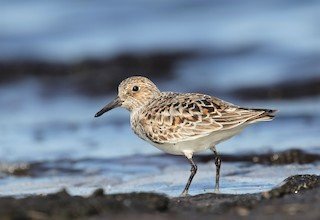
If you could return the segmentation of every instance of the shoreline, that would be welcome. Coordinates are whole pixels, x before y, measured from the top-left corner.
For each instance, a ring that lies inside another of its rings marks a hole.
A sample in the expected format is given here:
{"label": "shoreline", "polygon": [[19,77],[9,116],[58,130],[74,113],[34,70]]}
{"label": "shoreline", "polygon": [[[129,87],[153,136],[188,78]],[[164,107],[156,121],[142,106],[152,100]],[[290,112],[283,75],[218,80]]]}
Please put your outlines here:
{"label": "shoreline", "polygon": [[[300,149],[288,149],[288,150],[265,153],[260,154],[254,153],[249,153],[240,155],[236,154],[221,154],[220,157],[224,163],[229,162],[231,163],[236,162],[242,162],[251,164],[274,165],[299,164],[308,164],[320,162],[320,154],[308,152]],[[73,163],[78,163],[91,161],[95,161],[106,164],[111,163],[131,163],[142,163],[144,159],[145,155],[133,155],[129,156],[114,158],[99,159],[93,158],[69,159],[63,159],[44,161],[37,161],[21,163],[0,163],[0,173],[10,176],[23,177],[37,177],[42,175],[43,173],[50,172],[50,168],[45,166],[48,162],[52,164]],[[187,164],[184,157],[161,153],[159,154],[148,155],[149,160],[152,159],[173,159],[178,164]],[[213,155],[207,154],[195,155],[193,160],[197,163],[204,163],[213,162]],[[68,175],[68,171],[72,173],[81,172],[81,170],[63,170],[61,171],[67,171],[64,173]],[[51,169],[54,169],[54,165]]]}
{"label": "shoreline", "polygon": [[31,196],[20,199],[9,197],[4,197],[0,198],[0,217],[3,219],[68,219],[72,218],[83,219],[104,219],[108,218],[117,219],[146,219],[152,217],[158,219],[176,218],[181,219],[204,218],[208,217],[227,218],[240,218],[249,217],[263,219],[267,219],[271,216],[282,218],[298,219],[305,216],[309,219],[317,219],[320,214],[315,207],[320,201],[320,176],[314,175],[296,175],[288,178],[277,187],[269,191],[261,193],[237,195],[229,194],[219,194],[209,193],[186,197],[168,197],[160,194],[150,193],[136,193],[116,194],[106,195],[102,189],[98,189],[90,197],[71,196],[64,190],[53,194],[42,196]]}

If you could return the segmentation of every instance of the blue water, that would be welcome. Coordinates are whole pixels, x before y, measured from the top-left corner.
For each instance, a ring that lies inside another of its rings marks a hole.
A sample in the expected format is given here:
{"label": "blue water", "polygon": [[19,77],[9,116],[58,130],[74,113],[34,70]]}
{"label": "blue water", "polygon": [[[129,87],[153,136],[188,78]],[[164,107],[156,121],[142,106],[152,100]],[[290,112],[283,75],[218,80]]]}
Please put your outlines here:
{"label": "blue water", "polygon": [[2,59],[7,59],[21,57],[60,60],[64,61],[79,59],[90,56],[113,55],[125,51],[172,50],[182,48],[198,48],[227,50],[244,46],[257,45],[268,58],[278,62],[291,58],[307,58],[311,55],[319,55],[320,47],[319,35],[320,1],[309,1],[275,0],[263,1],[245,0],[240,3],[235,0],[203,0],[195,2],[191,0],[152,1],[144,0],[104,1],[100,0],[86,1],[71,0],[67,1],[60,0],[52,1],[31,0],[27,1],[0,1],[0,54]]}
{"label": "blue water", "polygon": [[[94,114],[107,102],[112,98],[87,98],[75,95],[53,97],[48,99],[41,96],[41,85],[35,81],[31,80],[0,88],[0,126],[1,130],[0,143],[0,160],[5,161],[26,161],[65,158],[81,158],[85,157],[104,158],[126,156],[134,154],[146,154],[161,153],[157,149],[135,136],[131,130],[129,122],[129,112],[123,109],[117,109],[112,111],[100,118],[93,118]],[[292,101],[246,102],[236,103],[242,105],[274,108],[280,110],[278,116],[274,121],[256,124],[248,128],[238,136],[220,145],[221,152],[226,153],[266,152],[272,150],[281,150],[298,147],[303,149],[312,151],[318,147],[320,142],[319,136],[320,130],[320,97]]]}
{"label": "blue water", "polygon": [[[189,0],[154,1],[77,1],[39,1],[0,1],[0,61],[24,59],[66,62],[73,62],[88,58],[104,58],[127,52],[135,53],[168,52],[188,49],[199,51],[200,56],[178,62],[173,69],[174,79],[160,81],[159,86],[161,90],[207,92],[242,106],[280,109],[275,121],[253,125],[238,136],[218,146],[219,151],[223,153],[244,154],[251,151],[258,153],[296,148],[320,153],[320,97],[316,96],[290,100],[266,101],[248,101],[238,100],[229,93],[235,89],[250,86],[266,86],[284,82],[298,82],[320,77],[320,1],[259,1],[247,0],[239,2],[234,0],[193,1]],[[13,177],[0,172],[0,195],[44,194],[65,187],[75,194],[87,194],[101,186],[111,193],[143,190],[161,192],[177,196],[189,172],[188,164],[183,165],[172,159],[164,160],[150,156],[161,152],[135,136],[129,127],[129,113],[124,110],[115,110],[98,119],[92,117],[104,104],[113,98],[110,94],[94,98],[69,93],[48,97],[43,95],[45,88],[37,79],[28,79],[0,86],[0,168],[38,161],[52,167],[51,173],[33,177]],[[222,191],[228,193],[242,193],[262,191],[273,187],[287,176],[299,173],[319,173],[319,165],[293,165],[275,167],[251,166],[246,174],[227,176],[245,169],[242,164],[226,164],[222,177]],[[197,194],[213,188],[211,165],[201,164],[201,173],[196,177],[192,193]],[[57,172],[61,158],[68,162],[61,165],[73,169],[80,169],[80,173]],[[123,159],[137,154],[137,160],[123,165]],[[91,158],[83,163],[82,158]]]}

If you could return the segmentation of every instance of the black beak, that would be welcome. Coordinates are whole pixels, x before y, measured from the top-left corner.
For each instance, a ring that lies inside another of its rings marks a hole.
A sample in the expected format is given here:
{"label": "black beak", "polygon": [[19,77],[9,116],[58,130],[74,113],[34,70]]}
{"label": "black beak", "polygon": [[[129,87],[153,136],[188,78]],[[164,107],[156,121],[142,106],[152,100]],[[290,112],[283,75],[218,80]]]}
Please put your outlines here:
{"label": "black beak", "polygon": [[121,101],[118,96],[117,98],[113,100],[113,101],[108,104],[98,112],[95,115],[95,117],[99,117],[105,113],[117,107],[120,107],[122,102]]}

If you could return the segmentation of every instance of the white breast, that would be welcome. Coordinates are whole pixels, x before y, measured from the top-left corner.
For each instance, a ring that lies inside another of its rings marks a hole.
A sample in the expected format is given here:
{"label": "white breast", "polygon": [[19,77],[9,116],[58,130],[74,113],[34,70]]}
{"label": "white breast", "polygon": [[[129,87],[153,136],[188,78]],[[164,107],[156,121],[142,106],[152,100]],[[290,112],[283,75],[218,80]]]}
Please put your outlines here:
{"label": "white breast", "polygon": [[181,155],[185,154],[182,152],[187,151],[193,153],[197,153],[208,149],[223,141],[224,141],[236,135],[242,131],[245,127],[246,126],[242,126],[237,128],[228,130],[213,132],[210,135],[193,140],[180,142],[176,143],[172,143],[158,144],[153,142],[149,140],[147,141],[159,149],[167,153],[177,155]]}

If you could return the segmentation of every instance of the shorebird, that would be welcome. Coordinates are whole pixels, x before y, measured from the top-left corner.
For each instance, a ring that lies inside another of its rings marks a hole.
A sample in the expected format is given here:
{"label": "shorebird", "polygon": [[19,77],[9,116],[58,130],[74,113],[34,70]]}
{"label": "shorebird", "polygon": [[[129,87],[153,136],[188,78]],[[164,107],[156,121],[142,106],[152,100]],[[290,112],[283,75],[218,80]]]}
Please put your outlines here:
{"label": "shorebird", "polygon": [[216,145],[236,135],[249,125],[261,121],[269,121],[274,118],[276,110],[250,108],[240,107],[212,96],[203,94],[193,93],[185,93],[161,92],[154,83],[145,77],[139,76],[135,76],[126,79],[121,82],[118,88],[118,95],[115,99],[100,110],[94,117],[98,117],[112,109],[119,107],[123,107],[130,111],[130,120],[131,126],[135,134],[164,152],[176,155],[183,155],[187,158],[191,165],[191,173],[181,196],[186,196],[192,181],[197,171],[197,166],[193,160],[193,154],[209,149],[214,153],[216,169],[215,187],[215,191],[219,192],[219,185],[221,161],[220,157],[216,149]]}

